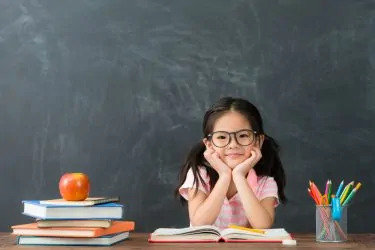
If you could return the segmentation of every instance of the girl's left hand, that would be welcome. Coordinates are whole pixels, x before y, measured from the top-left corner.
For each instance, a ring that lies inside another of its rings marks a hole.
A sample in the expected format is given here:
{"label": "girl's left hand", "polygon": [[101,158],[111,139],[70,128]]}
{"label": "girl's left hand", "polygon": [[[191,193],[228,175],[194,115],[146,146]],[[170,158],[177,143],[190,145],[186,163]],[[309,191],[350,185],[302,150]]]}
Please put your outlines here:
{"label": "girl's left hand", "polygon": [[258,147],[254,147],[251,151],[251,156],[247,159],[235,167],[232,171],[232,175],[234,176],[236,175],[243,176],[243,177],[247,175],[251,168],[252,169],[254,167],[261,158],[262,156],[261,151]]}

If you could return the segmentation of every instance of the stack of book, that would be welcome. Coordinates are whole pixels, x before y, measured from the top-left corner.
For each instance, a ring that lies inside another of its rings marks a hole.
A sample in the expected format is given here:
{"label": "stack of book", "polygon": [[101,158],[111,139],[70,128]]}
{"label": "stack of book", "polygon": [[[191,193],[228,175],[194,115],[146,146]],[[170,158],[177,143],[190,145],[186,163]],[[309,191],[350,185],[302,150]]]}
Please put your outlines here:
{"label": "stack of book", "polygon": [[30,216],[36,219],[35,223],[12,226],[13,234],[17,235],[17,244],[22,245],[82,245],[86,246],[95,245],[111,245],[129,238],[129,232],[134,230],[134,221],[122,221],[123,217],[123,210],[124,206],[118,203],[119,198],[89,198],[84,201],[73,202],[60,199],[36,201],[37,200],[23,200],[24,210],[23,214]]}

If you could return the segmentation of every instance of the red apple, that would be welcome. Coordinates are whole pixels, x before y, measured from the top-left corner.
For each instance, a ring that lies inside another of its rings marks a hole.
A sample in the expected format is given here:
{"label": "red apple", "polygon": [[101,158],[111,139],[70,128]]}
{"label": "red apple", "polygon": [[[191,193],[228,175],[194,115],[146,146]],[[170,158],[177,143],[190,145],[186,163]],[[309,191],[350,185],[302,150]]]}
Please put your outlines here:
{"label": "red apple", "polygon": [[84,200],[88,197],[90,189],[90,184],[89,179],[87,175],[83,173],[66,173],[60,178],[59,185],[59,189],[60,193],[64,200],[71,201],[80,201]]}

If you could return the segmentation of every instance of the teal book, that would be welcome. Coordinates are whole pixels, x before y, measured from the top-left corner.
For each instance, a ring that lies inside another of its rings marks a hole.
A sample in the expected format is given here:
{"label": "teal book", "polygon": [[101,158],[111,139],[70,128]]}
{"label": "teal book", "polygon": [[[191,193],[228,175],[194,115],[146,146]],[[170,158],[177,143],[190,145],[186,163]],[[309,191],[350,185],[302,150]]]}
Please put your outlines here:
{"label": "teal book", "polygon": [[26,200],[22,201],[24,205],[24,209],[23,214],[29,216],[33,217],[37,219],[50,220],[77,220],[90,219],[113,220],[123,219],[123,205],[116,203],[110,203],[100,204],[93,206],[72,206],[62,205],[40,204],[40,201],[36,200]]}

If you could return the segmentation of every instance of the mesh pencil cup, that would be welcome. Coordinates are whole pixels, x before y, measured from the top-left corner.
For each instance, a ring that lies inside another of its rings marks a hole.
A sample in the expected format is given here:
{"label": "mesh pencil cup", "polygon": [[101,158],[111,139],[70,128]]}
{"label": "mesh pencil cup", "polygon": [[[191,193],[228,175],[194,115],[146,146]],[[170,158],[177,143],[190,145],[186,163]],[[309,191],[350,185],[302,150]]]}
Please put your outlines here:
{"label": "mesh pencil cup", "polygon": [[327,205],[328,206],[322,205],[316,205],[316,241],[321,242],[342,242],[347,241],[347,206],[341,206],[341,220],[334,220],[332,217],[332,207]]}

